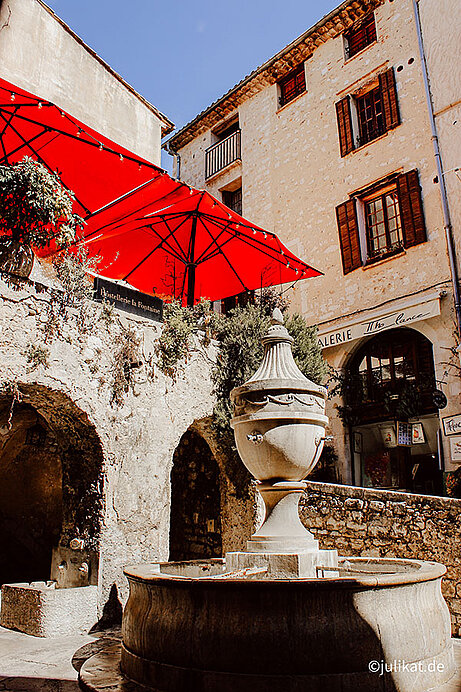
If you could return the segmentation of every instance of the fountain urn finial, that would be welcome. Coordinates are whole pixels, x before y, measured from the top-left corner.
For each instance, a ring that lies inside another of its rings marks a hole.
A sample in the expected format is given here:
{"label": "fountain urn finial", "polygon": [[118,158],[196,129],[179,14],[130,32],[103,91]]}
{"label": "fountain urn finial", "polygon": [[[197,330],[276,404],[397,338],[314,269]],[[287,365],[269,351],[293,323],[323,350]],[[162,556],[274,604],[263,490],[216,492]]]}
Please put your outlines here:
{"label": "fountain urn finial", "polygon": [[232,390],[231,398],[234,408],[234,416],[231,422],[239,454],[246,467],[259,483],[258,488],[266,504],[266,520],[261,528],[248,543],[248,549],[255,551],[278,551],[313,548],[314,540],[299,521],[297,509],[298,500],[305,486],[303,481],[316,464],[323,447],[324,433],[328,420],[325,413],[326,390],[303,375],[294,360],[291,348],[293,341],[283,323],[283,315],[277,308],[273,313],[270,326],[262,339],[264,347],[264,357],[260,367],[248,381]]}

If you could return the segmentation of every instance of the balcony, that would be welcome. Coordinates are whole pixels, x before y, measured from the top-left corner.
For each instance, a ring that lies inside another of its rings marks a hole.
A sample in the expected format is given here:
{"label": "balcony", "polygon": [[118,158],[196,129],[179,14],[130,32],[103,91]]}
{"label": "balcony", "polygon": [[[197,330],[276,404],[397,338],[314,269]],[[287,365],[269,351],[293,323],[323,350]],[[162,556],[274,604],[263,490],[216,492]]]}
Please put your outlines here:
{"label": "balcony", "polygon": [[208,179],[235,161],[241,160],[241,130],[239,129],[232,134],[208,148],[205,153],[205,178]]}

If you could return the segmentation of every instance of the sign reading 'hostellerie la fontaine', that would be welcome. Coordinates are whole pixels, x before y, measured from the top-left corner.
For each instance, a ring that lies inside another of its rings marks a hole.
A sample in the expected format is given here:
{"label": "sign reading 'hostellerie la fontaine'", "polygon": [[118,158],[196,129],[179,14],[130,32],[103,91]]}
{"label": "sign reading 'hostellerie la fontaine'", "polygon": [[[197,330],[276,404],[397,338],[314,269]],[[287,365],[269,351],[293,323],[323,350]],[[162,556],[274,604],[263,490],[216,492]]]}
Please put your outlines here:
{"label": "sign reading 'hostellerie la fontaine'", "polygon": [[162,321],[163,313],[163,301],[158,298],[118,284],[99,277],[95,277],[94,282],[94,298],[108,303],[121,310],[157,321]]}
{"label": "sign reading 'hostellerie la fontaine'", "polygon": [[363,321],[350,323],[338,329],[325,331],[319,330],[318,341],[320,348],[324,349],[350,342],[354,340],[373,335],[393,328],[410,326],[413,323],[433,317],[440,314],[440,300],[438,298],[409,307],[404,308]]}

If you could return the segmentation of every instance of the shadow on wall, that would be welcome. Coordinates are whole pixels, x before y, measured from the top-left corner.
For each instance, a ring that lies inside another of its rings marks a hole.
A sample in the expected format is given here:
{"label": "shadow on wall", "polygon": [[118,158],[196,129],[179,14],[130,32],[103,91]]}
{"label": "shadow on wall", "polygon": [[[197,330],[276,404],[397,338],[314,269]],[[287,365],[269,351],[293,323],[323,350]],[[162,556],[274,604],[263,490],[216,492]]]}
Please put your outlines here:
{"label": "shadow on wall", "polygon": [[[52,550],[60,546],[66,549],[73,538],[83,539],[86,550],[97,553],[101,512],[103,507],[102,484],[103,455],[101,443],[94,427],[86,415],[67,395],[40,385],[18,385],[22,400],[13,403],[12,395],[0,396],[0,583],[43,581],[50,580]],[[97,578],[97,574],[92,574],[92,582]]]}

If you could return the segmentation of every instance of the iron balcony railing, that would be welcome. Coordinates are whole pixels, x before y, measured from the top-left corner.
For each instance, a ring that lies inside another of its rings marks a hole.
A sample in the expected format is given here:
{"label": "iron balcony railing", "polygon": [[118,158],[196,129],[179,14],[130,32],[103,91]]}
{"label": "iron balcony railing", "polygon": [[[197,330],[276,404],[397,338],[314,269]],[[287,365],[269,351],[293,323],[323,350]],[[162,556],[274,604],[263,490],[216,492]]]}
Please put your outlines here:
{"label": "iron balcony railing", "polygon": [[209,178],[235,161],[241,159],[241,130],[239,129],[223,140],[213,145],[206,150],[205,157],[205,178]]}

